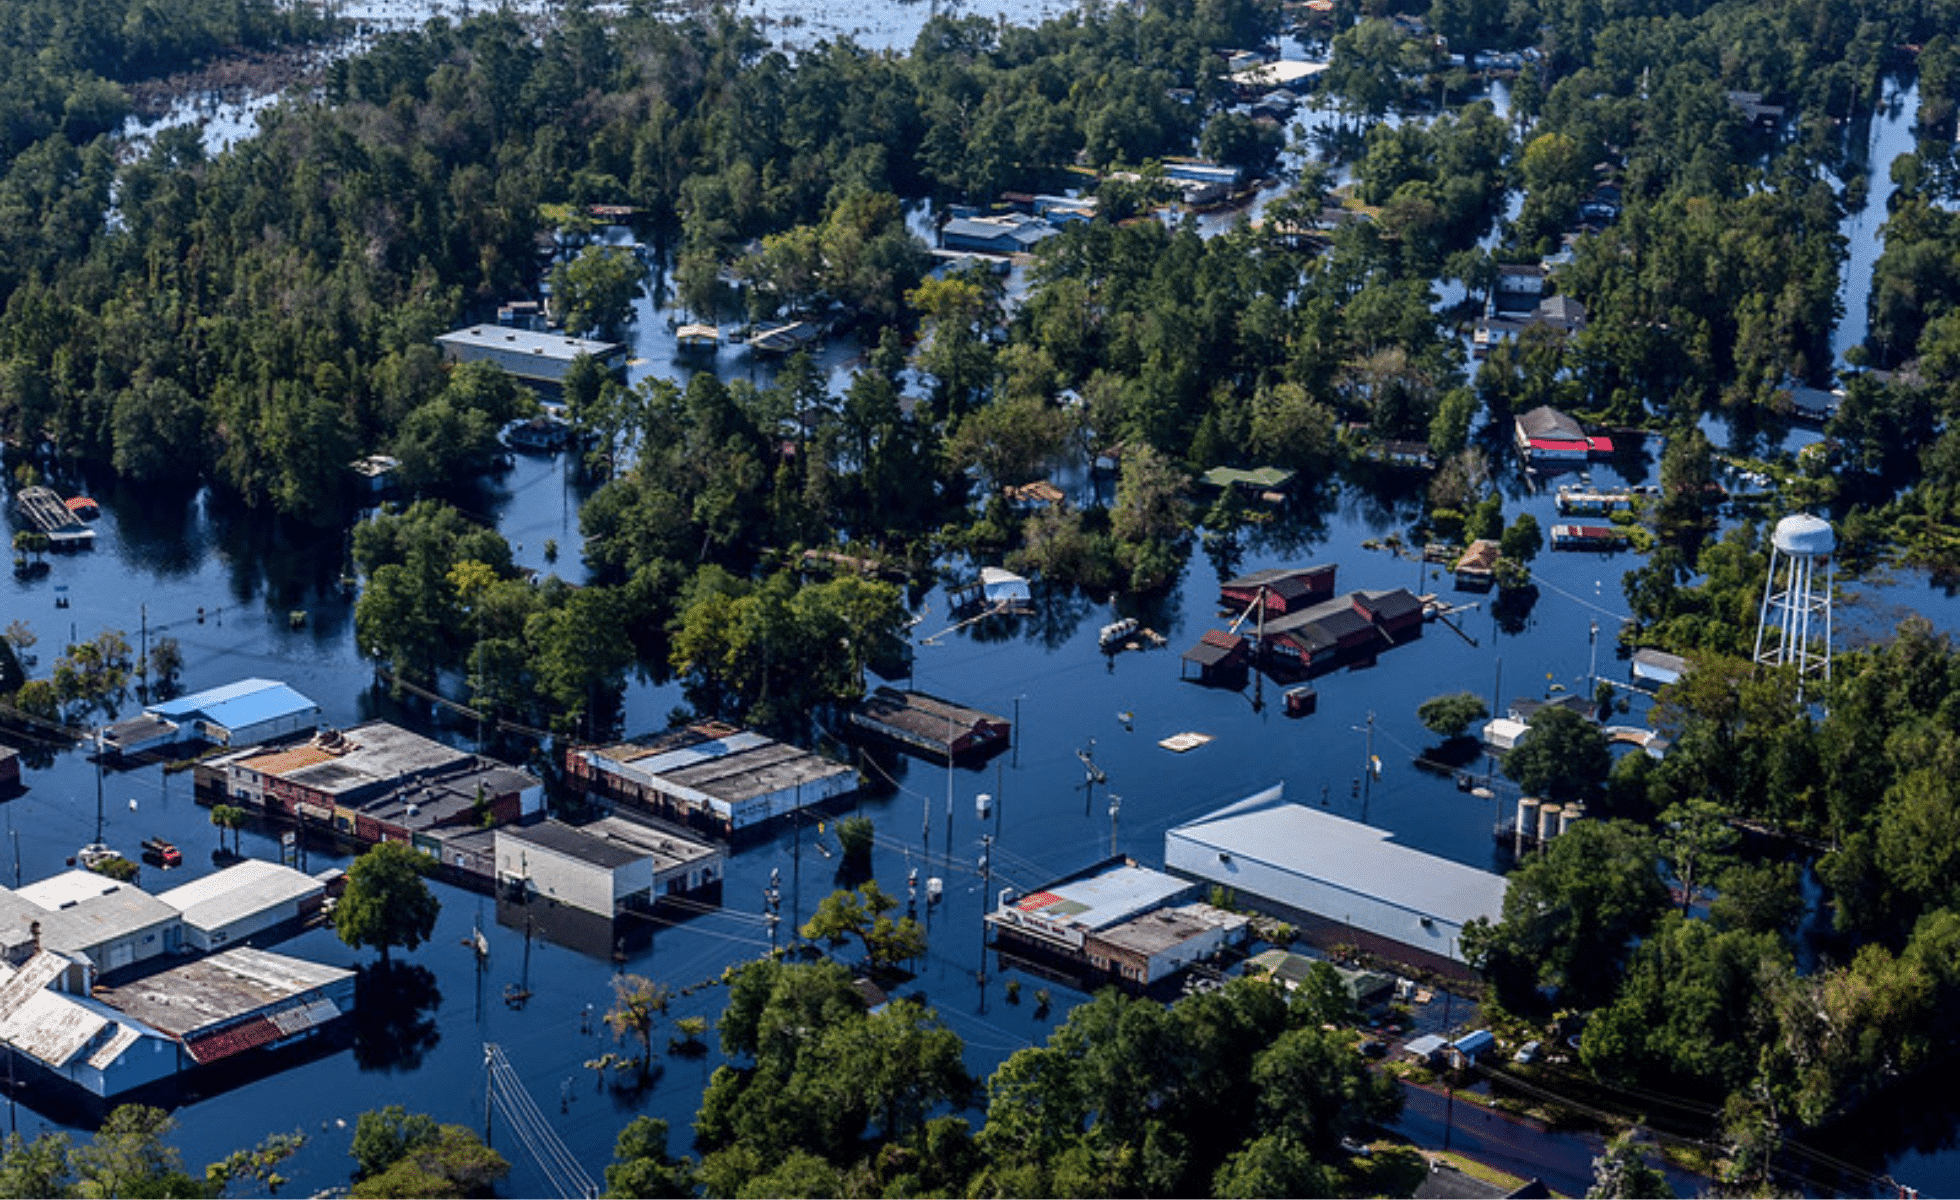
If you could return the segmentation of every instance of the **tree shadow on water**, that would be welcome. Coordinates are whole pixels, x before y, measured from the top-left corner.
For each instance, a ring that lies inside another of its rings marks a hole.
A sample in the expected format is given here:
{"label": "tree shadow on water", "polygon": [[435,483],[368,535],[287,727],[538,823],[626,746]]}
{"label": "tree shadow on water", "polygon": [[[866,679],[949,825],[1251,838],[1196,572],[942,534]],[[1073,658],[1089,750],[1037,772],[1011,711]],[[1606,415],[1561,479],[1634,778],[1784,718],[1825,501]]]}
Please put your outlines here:
{"label": "tree shadow on water", "polygon": [[441,1037],[434,1015],[442,999],[434,974],[421,964],[388,961],[372,963],[357,969],[354,1056],[362,1070],[413,1071]]}

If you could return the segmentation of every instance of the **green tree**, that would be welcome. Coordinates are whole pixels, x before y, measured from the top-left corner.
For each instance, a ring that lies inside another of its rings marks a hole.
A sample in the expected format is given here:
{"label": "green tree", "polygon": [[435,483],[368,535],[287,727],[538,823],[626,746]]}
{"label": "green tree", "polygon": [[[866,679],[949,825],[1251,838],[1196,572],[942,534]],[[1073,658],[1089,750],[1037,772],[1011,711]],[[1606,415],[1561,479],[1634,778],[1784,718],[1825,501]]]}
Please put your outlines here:
{"label": "green tree", "polygon": [[854,891],[838,890],[826,898],[799,932],[805,938],[840,944],[848,937],[856,937],[863,946],[867,960],[875,967],[889,967],[925,953],[926,941],[923,928],[909,915],[894,922],[888,914],[898,907],[898,899],[883,891],[875,880],[868,880]]}
{"label": "green tree", "polygon": [[1594,1181],[1586,1194],[1589,1200],[1618,1200],[1622,1198],[1671,1198],[1674,1194],[1664,1175],[1649,1164],[1645,1154],[1636,1140],[1636,1131],[1630,1130],[1615,1137],[1608,1145],[1604,1154],[1593,1162]]}
{"label": "green tree", "polygon": [[1504,557],[1522,564],[1530,562],[1543,546],[1543,540],[1536,517],[1529,513],[1521,513],[1504,530],[1500,540],[1500,549]]}
{"label": "green tree", "polygon": [[668,1151],[669,1128],[666,1121],[641,1114],[622,1129],[616,1141],[613,1163],[605,1168],[606,1196],[622,1199],[637,1198],[644,1200],[675,1200],[695,1194],[691,1160],[673,1158]]}
{"label": "green tree", "polygon": [[1707,891],[1709,882],[1734,861],[1733,850],[1742,836],[1718,806],[1704,799],[1694,799],[1674,804],[1660,814],[1660,847],[1662,859],[1674,876],[1681,890],[1683,914]]}
{"label": "green tree", "polygon": [[1482,699],[1469,691],[1433,696],[1418,707],[1417,716],[1426,728],[1440,736],[1453,739],[1463,737],[1472,724],[1488,717],[1488,710]]}
{"label": "green tree", "polygon": [[475,1131],[454,1123],[436,1126],[431,1130],[417,1121],[414,1140],[404,1142],[399,1158],[355,1182],[347,1193],[356,1200],[485,1197],[493,1195],[496,1183],[509,1174],[510,1164],[496,1150],[484,1144]]}
{"label": "green tree", "polygon": [[614,1002],[604,1015],[604,1020],[618,1039],[632,1037],[640,1043],[639,1068],[643,1083],[650,1073],[652,1054],[652,1032],[655,1019],[666,1012],[671,1000],[671,988],[636,974],[623,974],[613,978]]}
{"label": "green tree", "polygon": [[554,309],[565,329],[578,336],[593,332],[615,340],[633,316],[632,301],[644,294],[641,286],[645,271],[631,250],[614,247],[587,246],[575,257],[554,267],[551,273]]}
{"label": "green tree", "polygon": [[210,814],[210,820],[213,826],[232,834],[233,854],[239,853],[239,842],[240,832],[249,821],[249,813],[242,807],[223,803],[213,805]]}
{"label": "green tree", "polygon": [[441,904],[422,878],[435,868],[435,860],[403,843],[381,842],[370,847],[349,867],[347,888],[333,910],[334,927],[341,940],[353,948],[378,947],[383,963],[389,962],[391,948],[398,945],[412,951],[431,936]]}
{"label": "green tree", "polygon": [[123,1105],[113,1110],[88,1144],[74,1148],[69,1155],[69,1167],[75,1178],[74,1193],[83,1196],[157,1196],[192,1197],[205,1195],[204,1181],[185,1173],[181,1153],[161,1140],[176,1127],[175,1119],[161,1109],[137,1105]]}
{"label": "green tree", "polygon": [[350,1153],[356,1162],[355,1178],[363,1179],[376,1175],[412,1153],[434,1143],[438,1135],[439,1124],[427,1114],[408,1112],[402,1105],[389,1105],[380,1110],[365,1111],[358,1116]]}
{"label": "green tree", "polygon": [[1547,707],[1536,712],[1519,742],[1505,757],[1503,768],[1507,776],[1519,784],[1527,794],[1543,796],[1563,803],[1595,794],[1610,774],[1612,762],[1605,738],[1598,725],[1564,707]]}

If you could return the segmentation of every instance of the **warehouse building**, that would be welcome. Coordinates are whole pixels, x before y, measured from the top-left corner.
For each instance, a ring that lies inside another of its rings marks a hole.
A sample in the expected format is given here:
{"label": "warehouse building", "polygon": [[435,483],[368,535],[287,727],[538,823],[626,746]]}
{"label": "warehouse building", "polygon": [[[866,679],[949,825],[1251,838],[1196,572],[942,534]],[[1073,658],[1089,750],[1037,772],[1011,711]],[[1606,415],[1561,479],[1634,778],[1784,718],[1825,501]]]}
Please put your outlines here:
{"label": "warehouse building", "polygon": [[737,836],[779,817],[850,794],[857,789],[857,772],[840,762],[760,735],[718,723],[703,723],[602,747],[572,747],[565,752],[566,780],[581,792],[721,839]]}
{"label": "warehouse building", "polygon": [[100,733],[103,750],[120,755],[134,755],[181,743],[206,742],[221,746],[245,746],[269,741],[317,728],[322,714],[317,704],[281,681],[253,678],[146,706],[141,715],[106,726]]}
{"label": "warehouse building", "polygon": [[182,919],[177,909],[137,887],[77,868],[17,889],[0,888],[0,944],[5,944],[9,961],[21,961],[42,949],[86,960],[91,973],[118,971],[160,956],[177,953],[182,947]]}
{"label": "warehouse building", "polygon": [[181,912],[184,944],[197,950],[217,950],[243,943],[254,937],[268,937],[291,930],[322,907],[326,893],[325,882],[282,864],[253,858],[158,894],[157,899]]}
{"label": "warehouse building", "polygon": [[1166,833],[1166,867],[1181,875],[1230,888],[1243,900],[1297,923],[1307,939],[1322,946],[1348,944],[1386,959],[1457,976],[1467,975],[1460,942],[1463,925],[1477,917],[1500,920],[1507,881],[1501,876],[1393,843],[1389,832],[1283,800],[1283,787],[1275,787]]}
{"label": "warehouse building", "polygon": [[499,829],[495,837],[496,877],[499,888],[521,898],[539,895],[608,918],[623,910],[650,908],[653,888],[653,861],[649,854],[555,820],[548,820],[531,826]]}
{"label": "warehouse building", "polygon": [[561,385],[573,362],[581,356],[591,356],[603,369],[622,369],[627,354],[625,345],[492,325],[479,325],[453,331],[436,338],[447,363],[490,362],[524,383],[554,387]]}

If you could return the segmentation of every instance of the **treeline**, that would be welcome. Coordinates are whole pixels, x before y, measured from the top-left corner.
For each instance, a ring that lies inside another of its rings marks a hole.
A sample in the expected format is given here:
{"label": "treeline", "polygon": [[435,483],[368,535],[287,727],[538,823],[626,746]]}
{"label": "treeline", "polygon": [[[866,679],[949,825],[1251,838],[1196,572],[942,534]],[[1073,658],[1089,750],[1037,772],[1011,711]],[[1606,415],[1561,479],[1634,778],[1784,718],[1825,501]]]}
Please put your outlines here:
{"label": "treeline", "polygon": [[[1107,991],[1077,1009],[1040,1045],[1015,1052],[983,1083],[967,1073],[961,1039],[919,1001],[901,998],[870,1014],[845,968],[828,961],[804,964],[765,959],[734,969],[718,1034],[729,1063],[714,1071],[694,1125],[699,1160],[670,1152],[666,1123],[641,1116],[621,1133],[607,1194],[621,1196],[874,1196],[1379,1195],[1381,1166],[1343,1150],[1343,1140],[1364,1136],[1400,1110],[1399,1084],[1370,1071],[1350,1032],[1335,1027],[1354,1015],[1332,968],[1321,968],[1291,999],[1275,982],[1249,979],[1168,1006]],[[964,1114],[982,1105],[987,1119],[977,1134]]]}

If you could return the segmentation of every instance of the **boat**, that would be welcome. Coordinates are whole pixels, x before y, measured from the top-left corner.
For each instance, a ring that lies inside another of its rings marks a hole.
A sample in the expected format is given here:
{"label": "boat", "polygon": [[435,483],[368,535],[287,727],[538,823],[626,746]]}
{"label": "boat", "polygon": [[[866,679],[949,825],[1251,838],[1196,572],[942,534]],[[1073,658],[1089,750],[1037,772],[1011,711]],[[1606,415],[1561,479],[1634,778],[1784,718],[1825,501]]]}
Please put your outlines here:
{"label": "boat", "polygon": [[160,837],[154,837],[142,841],[141,846],[145,860],[167,868],[173,868],[182,865],[183,858],[180,850],[172,843]]}
{"label": "boat", "polygon": [[1098,634],[1099,646],[1105,650],[1118,646],[1137,632],[1139,628],[1138,619],[1131,617],[1125,617],[1102,627]]}

